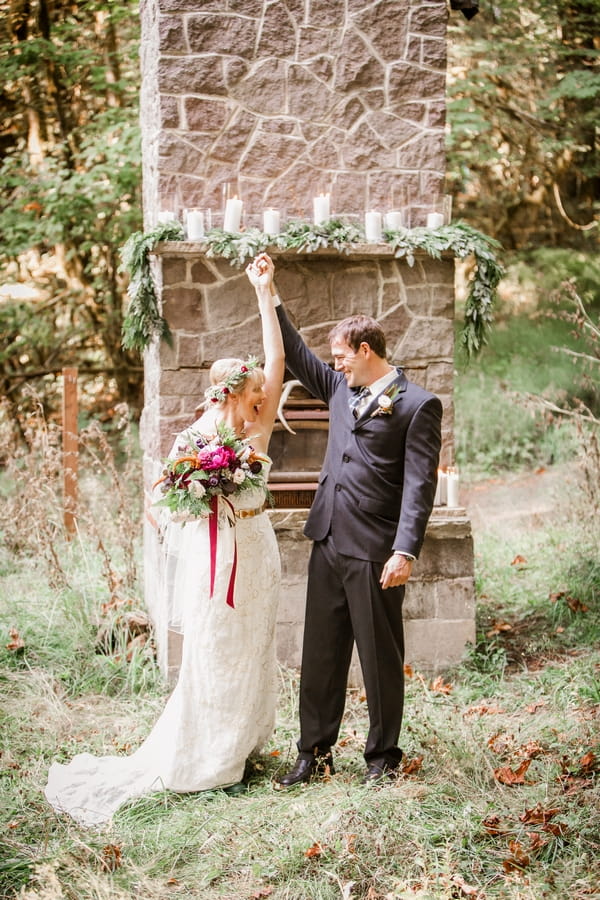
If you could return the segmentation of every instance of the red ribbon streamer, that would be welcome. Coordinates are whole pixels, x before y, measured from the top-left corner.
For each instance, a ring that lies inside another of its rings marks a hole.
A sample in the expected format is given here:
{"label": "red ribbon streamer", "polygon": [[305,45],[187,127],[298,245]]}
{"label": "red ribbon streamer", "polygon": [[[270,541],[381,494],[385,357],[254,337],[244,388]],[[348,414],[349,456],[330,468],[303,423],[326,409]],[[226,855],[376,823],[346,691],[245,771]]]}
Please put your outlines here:
{"label": "red ribbon streamer", "polygon": [[[216,570],[216,561],[218,530],[218,504],[219,496],[213,495],[210,501],[209,531],[210,547],[210,596],[211,600],[213,596]],[[234,596],[235,582],[237,567],[237,542],[234,534],[234,555],[227,592],[226,603],[232,608],[234,608]],[[233,507],[228,501],[224,501],[230,504],[232,511]]]}

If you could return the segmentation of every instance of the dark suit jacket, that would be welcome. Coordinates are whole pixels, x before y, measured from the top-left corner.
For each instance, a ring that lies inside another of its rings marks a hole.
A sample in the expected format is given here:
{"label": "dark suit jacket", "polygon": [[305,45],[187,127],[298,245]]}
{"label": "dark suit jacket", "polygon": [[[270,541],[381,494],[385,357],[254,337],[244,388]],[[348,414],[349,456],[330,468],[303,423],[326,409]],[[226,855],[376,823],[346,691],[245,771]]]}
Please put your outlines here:
{"label": "dark suit jacket", "polygon": [[385,562],[395,548],[419,556],[435,495],[441,436],[442,404],[436,396],[408,381],[399,368],[394,383],[398,389],[390,414],[371,415],[378,405],[375,397],[358,419],[354,419],[349,403],[350,392],[344,376],[319,359],[308,349],[288,318],[282,306],[277,306],[277,312],[282,330],[288,368],[313,396],[327,402],[330,412],[330,423],[327,449],[319,480],[319,486],[305,526],[305,535],[315,541],[324,540],[330,529],[337,551],[359,559]]}

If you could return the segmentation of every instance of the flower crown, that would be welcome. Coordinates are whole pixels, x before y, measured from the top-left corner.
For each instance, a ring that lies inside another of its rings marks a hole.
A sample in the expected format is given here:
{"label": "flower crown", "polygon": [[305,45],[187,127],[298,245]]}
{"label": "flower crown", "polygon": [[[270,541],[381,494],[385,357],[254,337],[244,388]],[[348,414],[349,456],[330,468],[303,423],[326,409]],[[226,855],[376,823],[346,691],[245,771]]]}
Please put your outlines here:
{"label": "flower crown", "polygon": [[212,403],[220,403],[225,401],[228,395],[235,393],[235,389],[244,381],[255,368],[259,366],[259,360],[255,357],[251,357],[235,369],[224,379],[206,389],[205,394],[206,400]]}

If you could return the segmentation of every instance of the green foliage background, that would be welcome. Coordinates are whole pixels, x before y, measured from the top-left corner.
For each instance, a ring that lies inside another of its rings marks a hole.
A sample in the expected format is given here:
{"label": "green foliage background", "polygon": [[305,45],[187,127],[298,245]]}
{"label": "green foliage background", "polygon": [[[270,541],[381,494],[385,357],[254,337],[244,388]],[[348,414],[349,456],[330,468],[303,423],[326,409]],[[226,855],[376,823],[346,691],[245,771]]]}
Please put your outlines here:
{"label": "green foliage background", "polygon": [[[65,364],[79,366],[83,409],[107,415],[118,399],[127,400],[135,412],[141,408],[142,371],[136,350],[122,348],[121,333],[127,300],[127,278],[120,268],[120,249],[141,226],[139,107],[139,10],[134,0],[75,2],[39,0],[0,0],[0,235],[0,265],[3,283],[29,288],[28,294],[6,290],[0,297],[0,391],[5,400],[1,414],[22,434],[33,405],[26,388],[33,386],[51,414],[60,402],[56,376]],[[600,74],[596,24],[600,17],[600,0],[534,0],[526,5],[513,0],[500,0],[480,4],[479,14],[467,22],[457,11],[449,16],[448,185],[454,199],[454,218],[501,242],[504,249],[498,260],[509,270],[516,256],[520,268],[530,266],[542,292],[554,269],[564,278],[576,277],[592,303],[600,294],[597,265],[592,264],[598,249]]]}

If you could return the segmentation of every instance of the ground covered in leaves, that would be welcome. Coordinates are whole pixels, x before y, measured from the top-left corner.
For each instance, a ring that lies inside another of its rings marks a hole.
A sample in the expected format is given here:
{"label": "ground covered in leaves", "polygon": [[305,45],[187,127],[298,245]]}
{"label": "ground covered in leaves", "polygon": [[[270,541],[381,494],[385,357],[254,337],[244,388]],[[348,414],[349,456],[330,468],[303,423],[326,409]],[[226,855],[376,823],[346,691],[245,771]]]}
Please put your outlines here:
{"label": "ground covered in leaves", "polygon": [[168,695],[145,646],[98,646],[98,599],[88,585],[95,580],[91,553],[70,548],[69,586],[48,587],[41,572],[3,556],[1,624],[4,637],[0,651],[1,751],[0,897],[27,900],[124,900],[128,898],[201,898],[205,900],[352,900],[487,898],[579,900],[600,896],[600,734],[600,562],[593,530],[573,505],[571,487],[559,476],[551,483],[537,473],[538,502],[501,507],[494,485],[464,490],[474,524],[478,605],[477,641],[456,670],[431,674],[407,668],[407,698],[402,743],[405,754],[399,779],[381,788],[361,784],[362,750],[368,718],[361,690],[350,689],[342,732],[335,751],[336,773],[321,782],[282,792],[273,781],[294,760],[297,725],[297,672],[281,670],[278,728],[262,754],[248,764],[245,793],[234,796],[218,791],[192,795],[156,794],[129,805],[102,831],[84,831],[46,806],[42,791],[50,761],[68,759],[76,752],[127,753],[142,740]]}

